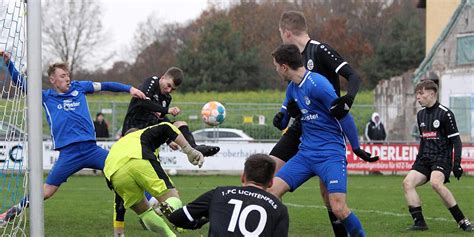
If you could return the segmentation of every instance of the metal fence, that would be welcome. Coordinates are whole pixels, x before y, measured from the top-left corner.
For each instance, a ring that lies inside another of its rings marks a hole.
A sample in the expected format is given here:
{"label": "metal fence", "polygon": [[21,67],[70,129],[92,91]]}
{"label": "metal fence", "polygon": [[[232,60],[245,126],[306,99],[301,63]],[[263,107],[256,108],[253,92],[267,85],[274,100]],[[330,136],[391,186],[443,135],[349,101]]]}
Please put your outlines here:
{"label": "metal fence", "polygon": [[[221,128],[233,128],[243,130],[245,133],[259,141],[277,141],[281,135],[281,131],[272,126],[272,122],[274,115],[279,109],[281,105],[274,103],[223,103],[226,109],[226,117],[224,123],[219,126]],[[109,125],[109,130],[112,138],[114,138],[116,133],[120,131],[128,106],[129,102],[97,101],[89,101],[89,108],[93,119],[97,112],[104,112],[105,118]],[[386,122],[382,112],[382,122],[386,128],[387,136],[387,141],[394,142],[411,142],[416,141],[417,126],[414,114],[405,116],[411,118],[403,124],[393,120]],[[173,102],[172,106],[177,106],[181,108],[182,113],[173,119],[177,121],[179,120],[186,121],[192,131],[209,127],[202,122],[201,117],[201,109],[204,103],[185,103]],[[450,108],[454,111],[463,142],[472,142],[473,131],[474,108]],[[376,111],[375,106],[371,105],[356,105],[350,110],[356,123],[361,140],[364,140],[364,132],[366,125],[369,121],[373,112]],[[391,133],[401,133],[406,134],[403,138],[391,136]],[[420,108],[413,108],[414,112]],[[384,110],[384,108],[377,107],[380,110]]]}

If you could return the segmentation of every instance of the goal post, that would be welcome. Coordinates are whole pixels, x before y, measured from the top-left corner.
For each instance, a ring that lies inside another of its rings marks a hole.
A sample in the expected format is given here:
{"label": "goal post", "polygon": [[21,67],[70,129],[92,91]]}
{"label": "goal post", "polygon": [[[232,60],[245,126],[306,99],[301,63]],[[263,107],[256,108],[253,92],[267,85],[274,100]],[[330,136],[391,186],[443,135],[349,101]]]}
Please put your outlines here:
{"label": "goal post", "polygon": [[[0,211],[1,215],[0,226],[0,236],[44,236],[43,186],[42,127],[42,103],[41,22],[41,0],[6,0],[0,2],[0,71]],[[13,82],[19,78],[27,79],[28,94],[23,83],[18,85]],[[19,212],[13,211],[19,205],[24,206],[29,202],[30,208]]]}
{"label": "goal post", "polygon": [[43,139],[42,132],[42,82],[41,43],[41,0],[27,0],[27,49],[28,55],[27,59],[28,65],[28,78],[27,85],[28,91],[27,95],[28,107],[27,112],[28,136],[28,152],[30,172],[29,180],[30,198],[30,236],[37,237],[44,236],[44,214],[43,191],[43,160],[42,143]]}

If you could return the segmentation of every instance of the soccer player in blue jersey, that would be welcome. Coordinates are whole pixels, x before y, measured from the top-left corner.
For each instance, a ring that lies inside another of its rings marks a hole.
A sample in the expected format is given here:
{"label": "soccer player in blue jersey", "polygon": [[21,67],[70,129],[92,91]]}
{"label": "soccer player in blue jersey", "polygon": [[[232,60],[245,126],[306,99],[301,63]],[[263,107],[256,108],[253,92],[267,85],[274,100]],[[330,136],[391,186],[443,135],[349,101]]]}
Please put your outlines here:
{"label": "soccer player in blue jersey", "polygon": [[[286,11],[281,16],[279,24],[279,28],[280,36],[284,44],[293,44],[298,47],[302,55],[303,63],[306,69],[324,76],[333,86],[337,95],[340,96],[340,86],[339,77],[341,76],[348,81],[347,94],[336,99],[331,104],[330,113],[336,118],[340,120],[341,126],[352,147],[352,151],[359,157],[364,160],[370,162],[376,162],[378,159],[360,148],[357,131],[351,115],[346,116],[358,91],[360,83],[360,79],[357,73],[343,57],[333,48],[330,45],[313,40],[309,36],[305,17],[303,13],[298,11]],[[277,162],[277,171],[292,157],[297,153],[300,142],[301,131],[300,120],[301,113],[294,101],[287,101],[283,105],[279,112],[274,117],[274,126],[281,130],[287,128],[279,140],[270,153],[271,157]],[[328,215],[336,237],[346,237],[347,233],[344,227],[336,217],[329,206],[328,196],[324,185],[320,180],[320,185],[321,195],[327,207]],[[290,117],[295,118],[292,124],[287,126]]]}
{"label": "soccer player in blue jersey", "polygon": [[[63,63],[57,63],[50,66],[47,72],[49,80],[52,85],[51,89],[43,90],[42,95],[43,106],[45,110],[48,123],[51,129],[51,136],[54,149],[60,152],[57,160],[47,177],[46,181],[43,187],[44,197],[45,200],[53,196],[59,188],[62,183],[67,181],[67,178],[83,168],[89,168],[102,170],[108,153],[107,151],[96,145],[96,138],[93,124],[87,104],[86,95],[101,91],[124,92],[128,92],[134,97],[146,99],[145,94],[139,90],[129,85],[113,82],[72,81],[69,76],[69,70],[67,64]],[[10,55],[4,52],[2,55],[12,77],[12,81],[26,91],[26,81],[19,73],[10,59]],[[0,220],[6,222],[10,220],[19,212],[24,208],[28,206],[28,198],[26,197],[18,204],[14,206],[4,213],[0,215]]]}
{"label": "soccer player in blue jersey", "polygon": [[278,73],[285,81],[289,81],[285,101],[295,100],[301,112],[301,124],[302,128],[301,143],[299,150],[278,172],[274,180],[274,184],[270,192],[281,198],[286,192],[295,190],[302,184],[313,176],[319,176],[328,192],[329,204],[334,214],[343,224],[348,233],[352,236],[366,236],[359,219],[351,212],[346,203],[347,180],[346,161],[346,149],[343,132],[339,121],[330,114],[331,103],[338,97],[331,83],[322,75],[304,69],[301,53],[296,45],[282,45],[273,52],[274,64]]}

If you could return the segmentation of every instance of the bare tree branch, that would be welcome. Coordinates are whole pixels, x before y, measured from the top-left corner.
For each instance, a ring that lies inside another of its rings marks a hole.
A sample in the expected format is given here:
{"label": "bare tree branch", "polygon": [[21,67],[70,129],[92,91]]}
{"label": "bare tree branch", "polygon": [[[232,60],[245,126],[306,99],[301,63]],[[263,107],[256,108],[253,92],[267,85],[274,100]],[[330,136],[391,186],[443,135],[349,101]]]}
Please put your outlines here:
{"label": "bare tree branch", "polygon": [[84,64],[88,61],[97,56],[96,49],[105,43],[105,33],[101,22],[102,10],[100,1],[90,0],[46,0],[43,10],[43,32],[45,61],[48,62],[59,60],[69,63],[71,75],[76,71],[82,69]]}

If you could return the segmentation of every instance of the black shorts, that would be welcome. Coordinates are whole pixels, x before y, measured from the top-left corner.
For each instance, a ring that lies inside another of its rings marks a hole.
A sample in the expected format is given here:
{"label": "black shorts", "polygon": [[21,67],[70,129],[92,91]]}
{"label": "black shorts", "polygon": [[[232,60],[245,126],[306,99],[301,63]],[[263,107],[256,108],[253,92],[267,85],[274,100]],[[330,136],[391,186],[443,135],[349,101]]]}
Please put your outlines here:
{"label": "black shorts", "polygon": [[452,165],[450,160],[446,158],[447,159],[437,159],[433,160],[427,159],[416,159],[416,160],[412,166],[412,170],[415,170],[421,173],[427,177],[428,181],[430,180],[431,173],[436,170],[441,172],[444,174],[445,178],[444,183],[448,183],[452,168]]}
{"label": "black shorts", "polygon": [[270,155],[274,156],[285,162],[286,162],[298,152],[299,145],[300,143],[301,131],[301,127],[299,123],[293,123],[288,129],[281,137],[270,153]]}

